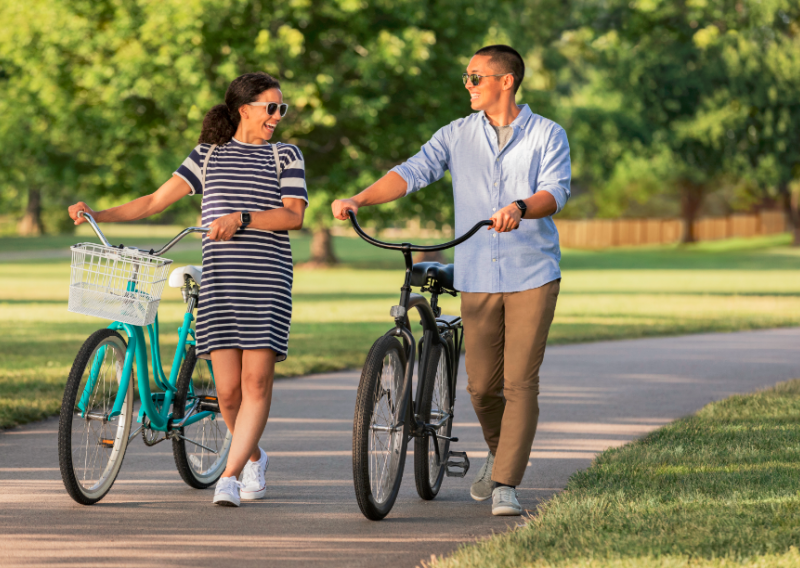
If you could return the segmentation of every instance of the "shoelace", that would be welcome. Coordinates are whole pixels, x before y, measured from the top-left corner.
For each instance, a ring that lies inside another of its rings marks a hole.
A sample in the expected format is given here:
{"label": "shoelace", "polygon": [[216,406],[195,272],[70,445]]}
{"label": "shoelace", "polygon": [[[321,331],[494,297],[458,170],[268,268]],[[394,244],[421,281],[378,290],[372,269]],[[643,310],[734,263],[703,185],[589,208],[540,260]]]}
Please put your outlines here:
{"label": "shoelace", "polygon": [[236,487],[241,490],[245,485],[234,478],[222,478],[218,483],[220,492],[232,492],[233,488]]}
{"label": "shoelace", "polygon": [[512,498],[516,498],[516,489],[511,487],[501,486],[496,489],[498,489],[498,496],[500,501],[505,501],[507,502],[512,500]]}
{"label": "shoelace", "polygon": [[484,481],[487,477],[491,475],[491,469],[490,464],[493,465],[493,459],[494,459],[491,453],[490,452],[489,457],[488,456],[485,468],[482,469],[483,473],[480,478],[479,481]]}
{"label": "shoelace", "polygon": [[257,483],[259,482],[258,475],[259,470],[258,465],[259,464],[251,465],[255,462],[248,462],[243,472],[241,485],[243,486],[247,485],[252,482]]}

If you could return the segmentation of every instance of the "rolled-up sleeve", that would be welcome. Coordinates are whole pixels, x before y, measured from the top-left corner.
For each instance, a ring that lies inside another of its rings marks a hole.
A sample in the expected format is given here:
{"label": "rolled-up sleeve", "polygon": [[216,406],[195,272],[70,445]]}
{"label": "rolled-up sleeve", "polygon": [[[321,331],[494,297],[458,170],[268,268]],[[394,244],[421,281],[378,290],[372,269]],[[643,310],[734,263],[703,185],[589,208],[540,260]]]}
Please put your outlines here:
{"label": "rolled-up sleeve", "polygon": [[546,191],[554,196],[557,204],[556,213],[560,212],[566,204],[570,196],[571,169],[569,145],[565,131],[559,127],[552,131],[546,150],[543,156],[536,191]]}
{"label": "rolled-up sleeve", "polygon": [[448,167],[450,152],[451,124],[438,130],[428,142],[423,145],[420,151],[405,162],[389,170],[399,174],[407,183],[406,195],[416,191],[442,178]]}

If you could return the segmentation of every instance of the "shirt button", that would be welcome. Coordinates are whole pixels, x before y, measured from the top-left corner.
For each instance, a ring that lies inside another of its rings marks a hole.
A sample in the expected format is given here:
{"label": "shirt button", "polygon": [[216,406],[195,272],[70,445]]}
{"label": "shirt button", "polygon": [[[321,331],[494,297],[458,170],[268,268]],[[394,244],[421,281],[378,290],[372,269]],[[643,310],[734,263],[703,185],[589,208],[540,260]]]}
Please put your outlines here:
{"label": "shirt button", "polygon": [[496,211],[496,208],[493,208],[492,211]]}
{"label": "shirt button", "polygon": [[495,258],[491,260],[494,262],[495,262],[498,260]]}
{"label": "shirt button", "polygon": [[492,235],[494,239],[495,237],[496,239],[497,234],[495,233]]}
{"label": "shirt button", "polygon": [[495,188],[498,184],[496,181],[494,184]]}

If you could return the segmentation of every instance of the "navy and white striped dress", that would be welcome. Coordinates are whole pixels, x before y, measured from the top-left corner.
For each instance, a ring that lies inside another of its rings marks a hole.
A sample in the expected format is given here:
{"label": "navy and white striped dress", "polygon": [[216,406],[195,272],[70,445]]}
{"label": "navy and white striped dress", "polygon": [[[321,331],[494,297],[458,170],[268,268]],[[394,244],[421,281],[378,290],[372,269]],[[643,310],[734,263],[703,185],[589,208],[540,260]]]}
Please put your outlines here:
{"label": "navy and white striped dress", "polygon": [[[213,241],[203,236],[203,273],[198,308],[196,329],[198,354],[205,354],[217,349],[273,349],[277,354],[277,362],[287,358],[292,301],[293,266],[288,231],[266,231],[248,227],[235,233],[230,241]],[[248,144],[232,139],[229,143],[216,147],[207,166],[205,190],[203,194],[201,180],[202,165],[211,144],[199,144],[175,173],[189,183],[193,194],[202,194],[202,225],[207,226],[218,217],[234,212],[256,212],[283,207],[282,199],[291,198],[308,201],[303,156],[297,147],[285,143],[278,146],[281,169],[280,182],[277,178],[273,150],[270,144],[258,145]]]}

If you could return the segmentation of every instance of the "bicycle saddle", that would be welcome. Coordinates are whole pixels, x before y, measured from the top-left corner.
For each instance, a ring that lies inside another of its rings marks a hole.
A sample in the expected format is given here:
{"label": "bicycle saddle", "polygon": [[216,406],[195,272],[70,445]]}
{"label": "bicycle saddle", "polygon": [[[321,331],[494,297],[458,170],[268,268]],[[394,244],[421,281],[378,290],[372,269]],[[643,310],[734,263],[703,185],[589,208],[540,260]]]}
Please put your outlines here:
{"label": "bicycle saddle", "polygon": [[181,288],[184,284],[184,274],[188,274],[199,286],[201,284],[202,274],[202,267],[189,265],[190,266],[185,266],[174,269],[170,274],[168,283],[170,287],[177,288]]}
{"label": "bicycle saddle", "polygon": [[436,280],[443,288],[450,290],[456,290],[454,286],[454,264],[445,265],[435,262],[421,262],[413,265],[410,282],[412,286],[420,287],[424,286],[429,278]]}

